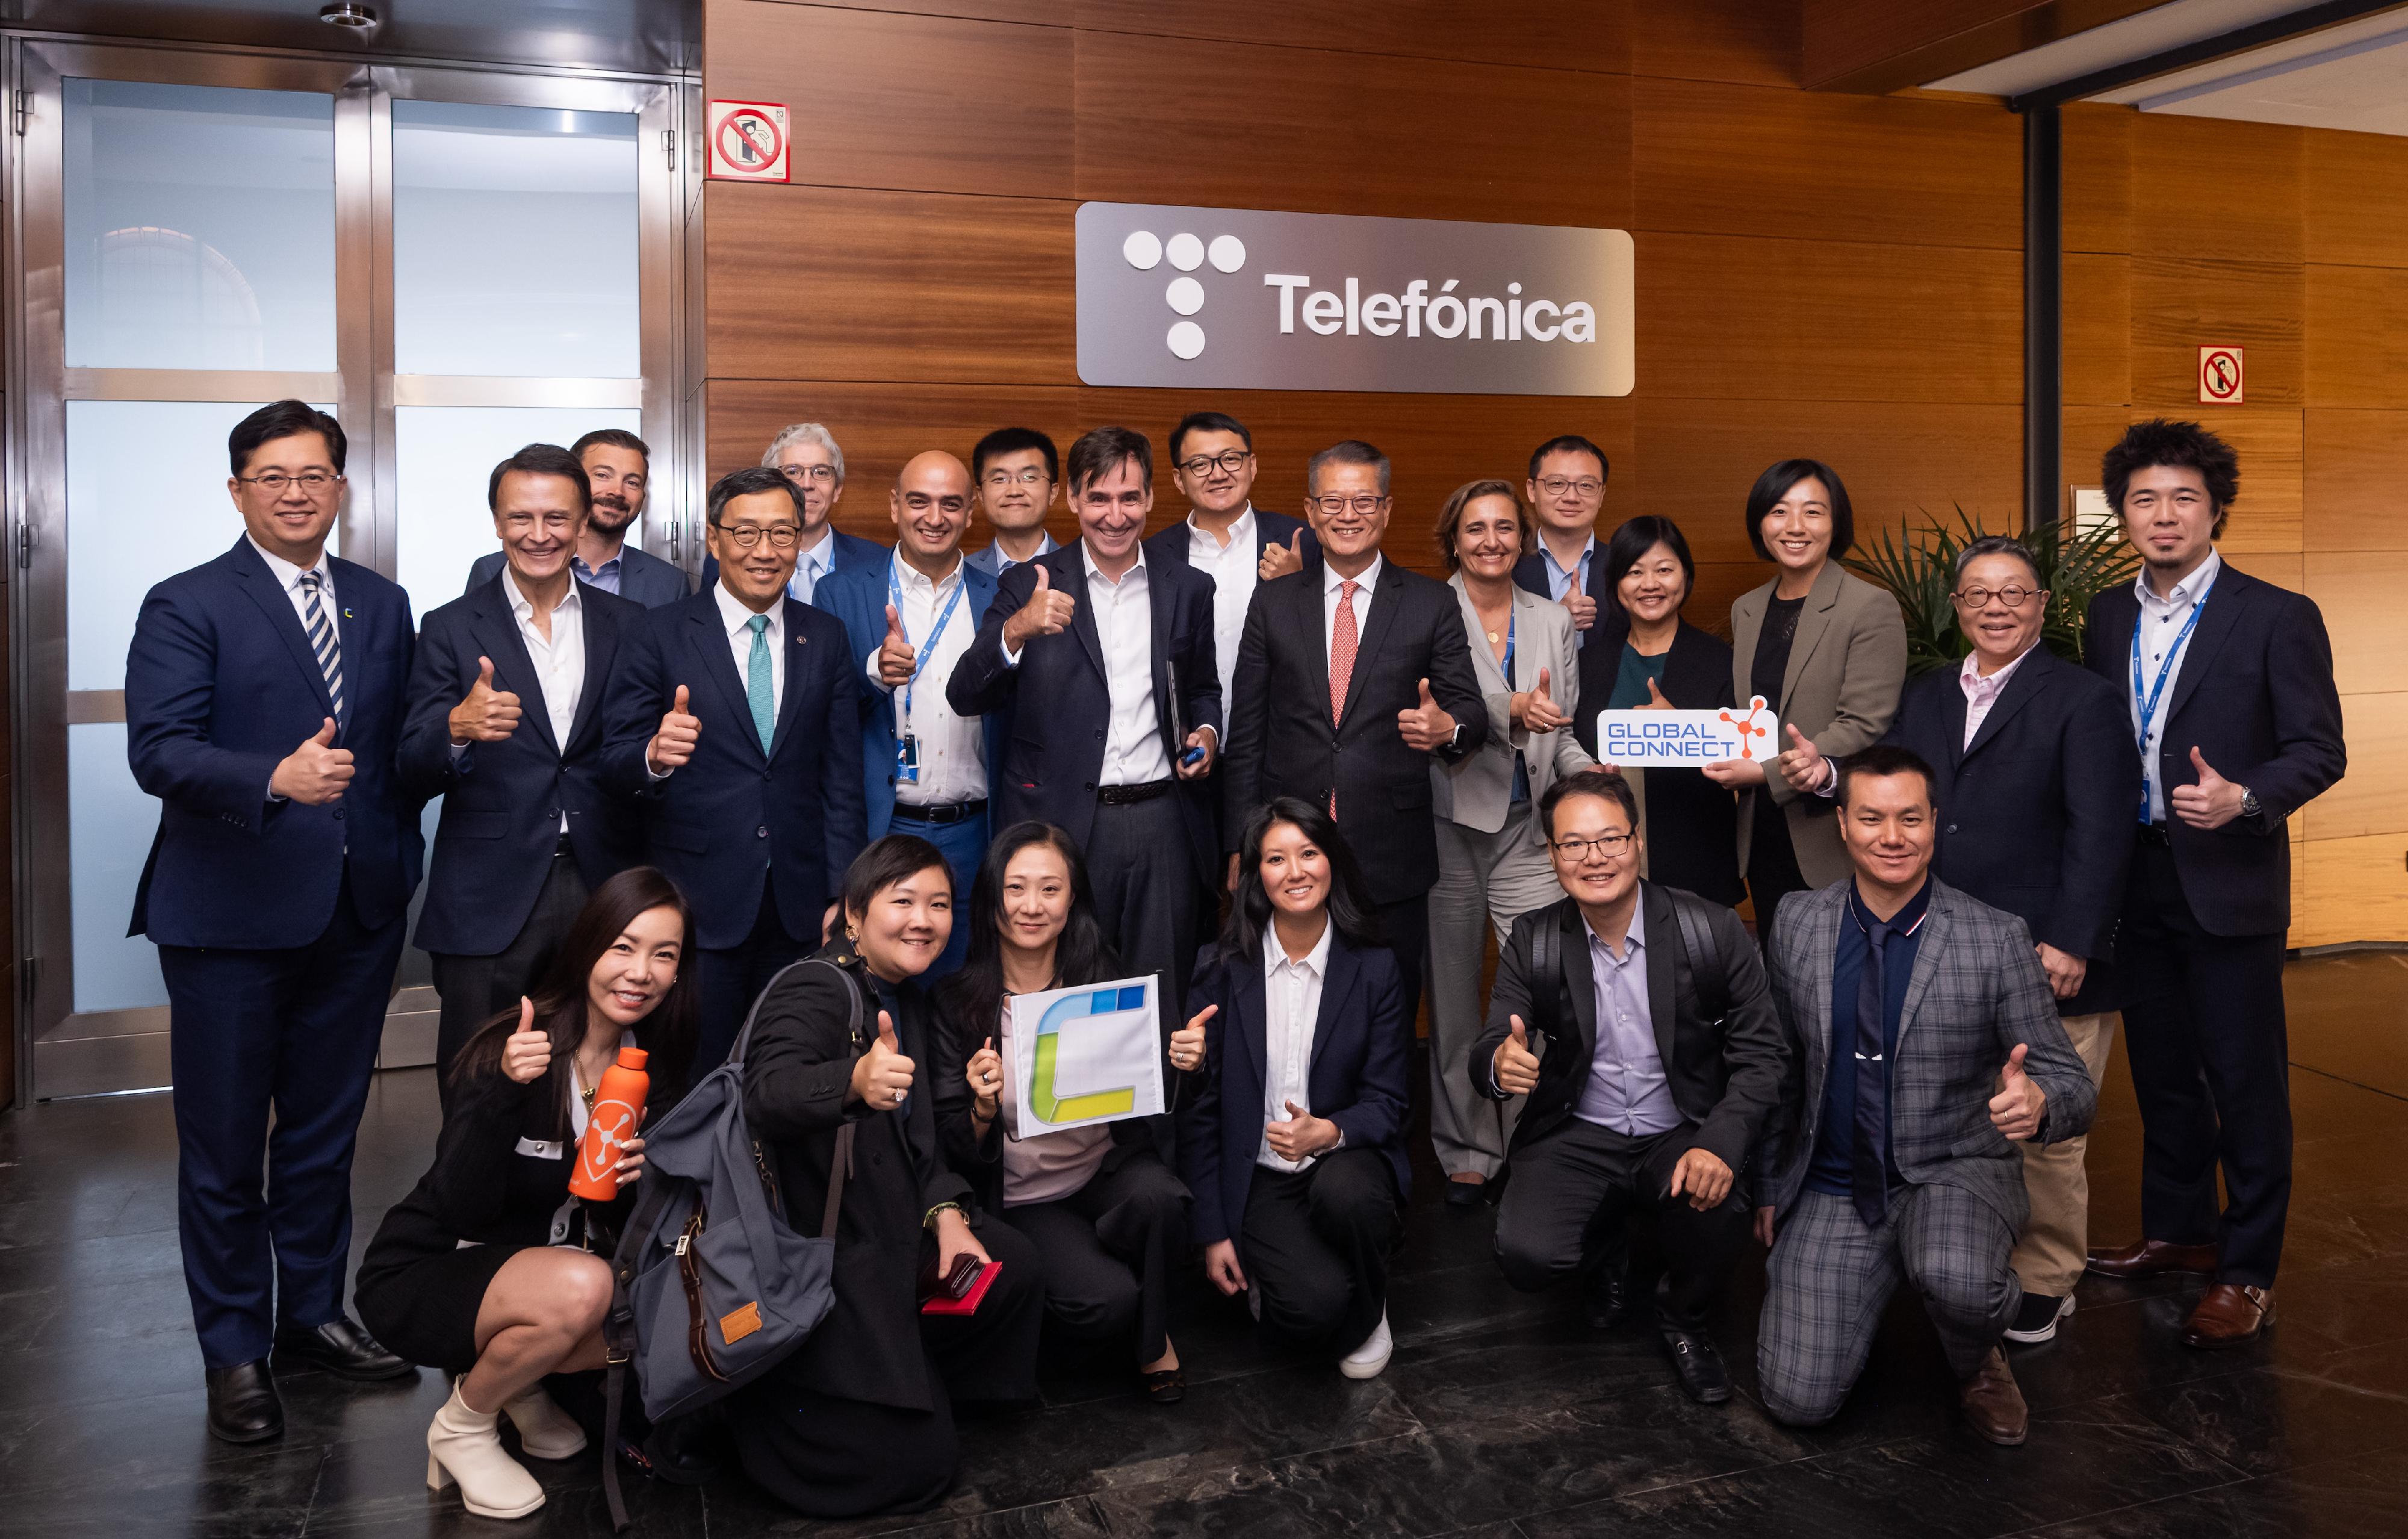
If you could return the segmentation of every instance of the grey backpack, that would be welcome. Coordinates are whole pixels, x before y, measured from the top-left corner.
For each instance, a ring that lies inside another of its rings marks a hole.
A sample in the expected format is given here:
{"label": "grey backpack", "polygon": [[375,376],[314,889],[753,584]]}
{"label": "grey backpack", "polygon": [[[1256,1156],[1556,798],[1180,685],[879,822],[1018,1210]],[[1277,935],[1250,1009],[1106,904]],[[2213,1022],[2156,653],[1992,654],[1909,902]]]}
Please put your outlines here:
{"label": "grey backpack", "polygon": [[[819,1236],[800,1236],[788,1224],[768,1162],[748,1129],[743,1107],[744,1056],[761,1005],[757,999],[726,1061],[706,1076],[645,1134],[643,1193],[614,1253],[612,1306],[604,1329],[608,1350],[605,1482],[614,1530],[628,1524],[616,1474],[625,1374],[634,1367],[646,1416],[656,1423],[710,1405],[760,1376],[801,1345],[832,1307],[834,1250],[842,1192],[850,1170],[854,1129],[849,1122],[838,1131]],[[863,1002],[857,985],[842,969],[817,958],[795,964],[773,979],[763,999],[798,967],[825,966],[842,980],[850,1003],[849,1040],[860,1047]]]}

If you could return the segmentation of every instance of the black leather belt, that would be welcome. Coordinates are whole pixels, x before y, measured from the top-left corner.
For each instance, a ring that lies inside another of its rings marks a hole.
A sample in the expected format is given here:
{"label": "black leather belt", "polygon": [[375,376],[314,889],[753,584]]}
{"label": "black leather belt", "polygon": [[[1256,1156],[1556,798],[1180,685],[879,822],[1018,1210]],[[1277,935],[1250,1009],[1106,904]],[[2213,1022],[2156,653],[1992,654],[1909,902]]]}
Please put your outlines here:
{"label": "black leather belt", "polygon": [[1174,779],[1167,778],[1154,782],[1136,784],[1104,785],[1097,789],[1098,801],[1105,806],[1129,805],[1151,800],[1169,793],[1177,783]]}
{"label": "black leather belt", "polygon": [[896,821],[913,821],[932,825],[949,825],[967,821],[983,813],[988,804],[984,798],[953,804],[936,806],[918,806],[897,803],[894,814]]}
{"label": "black leather belt", "polygon": [[2141,825],[2139,837],[2142,843],[2157,847],[2171,847],[2169,826],[2163,822]]}

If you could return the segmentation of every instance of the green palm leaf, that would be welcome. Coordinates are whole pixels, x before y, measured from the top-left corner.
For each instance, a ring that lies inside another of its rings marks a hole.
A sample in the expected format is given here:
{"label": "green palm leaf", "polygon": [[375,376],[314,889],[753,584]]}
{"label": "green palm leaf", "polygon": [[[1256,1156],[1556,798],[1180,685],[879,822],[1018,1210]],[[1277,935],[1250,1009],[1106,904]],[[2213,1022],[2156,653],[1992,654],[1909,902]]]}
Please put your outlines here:
{"label": "green palm leaf", "polygon": [[[1951,594],[1955,562],[1969,543],[1989,533],[1958,505],[1953,529],[1918,509],[1923,525],[1903,531],[1883,528],[1872,541],[1861,544],[1842,564],[1892,594],[1900,606],[1908,640],[1910,675],[1957,663],[1971,648],[1957,624]],[[2042,641],[2057,655],[2078,664],[2082,657],[2083,629],[2090,601],[2098,593],[2133,579],[2139,560],[2113,521],[2083,533],[2069,533],[2064,525],[2054,521],[2020,531],[2019,538],[2033,555],[2041,583],[2052,595],[2042,625]]]}

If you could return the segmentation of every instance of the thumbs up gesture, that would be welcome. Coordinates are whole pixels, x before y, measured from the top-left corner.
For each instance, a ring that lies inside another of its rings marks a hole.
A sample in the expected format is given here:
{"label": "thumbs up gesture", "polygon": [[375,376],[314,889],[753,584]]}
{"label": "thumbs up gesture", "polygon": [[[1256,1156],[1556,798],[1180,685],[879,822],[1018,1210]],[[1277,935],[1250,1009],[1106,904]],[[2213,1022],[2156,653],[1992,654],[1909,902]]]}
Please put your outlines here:
{"label": "thumbs up gesture", "polygon": [[1570,613],[1576,631],[1587,631],[1595,626],[1598,612],[1597,599],[1584,593],[1580,569],[1576,565],[1571,573],[1570,582],[1561,601]]}
{"label": "thumbs up gesture", "polygon": [[1656,677],[1650,675],[1646,680],[1650,698],[1643,704],[1636,706],[1631,709],[1653,711],[1669,711],[1677,709],[1663,694]]}
{"label": "thumbs up gesture", "polygon": [[1526,1025],[1520,1015],[1512,1015],[1508,1037],[1496,1050],[1493,1059],[1493,1072],[1498,1087],[1508,1095],[1526,1095],[1535,1088],[1539,1078],[1540,1059],[1529,1048]]}
{"label": "thumbs up gesture", "polygon": [[1035,586],[1026,603],[1005,623],[1002,638],[1007,648],[1015,653],[1038,635],[1059,635],[1073,623],[1077,602],[1071,595],[1052,588],[1049,568],[1040,563],[1031,562]]}
{"label": "thumbs up gesture", "polygon": [[531,1083],[545,1072],[552,1057],[552,1046],[549,1034],[536,1028],[534,1005],[527,997],[523,996],[520,1002],[519,1018],[515,1028],[504,1043],[501,1066],[504,1073],[512,1082],[523,1085]]}
{"label": "thumbs up gesture", "polygon": [[269,780],[270,795],[308,805],[328,805],[339,799],[354,773],[352,751],[334,746],[338,726],[333,717],[324,718],[321,729],[278,764]]}
{"label": "thumbs up gesture", "polygon": [[450,741],[455,745],[505,741],[516,730],[522,715],[521,698],[514,693],[495,690],[494,683],[494,667],[489,657],[479,656],[479,674],[463,701],[449,712]]}
{"label": "thumbs up gesture", "polygon": [[1292,536],[1288,545],[1283,547],[1274,542],[1266,545],[1259,555],[1257,573],[1258,581],[1264,582],[1302,570],[1303,564],[1301,542],[1304,532],[1299,528]]}
{"label": "thumbs up gesture", "polygon": [[2028,1141],[2037,1135],[2045,1109],[2046,1092],[2022,1070],[2028,1048],[2020,1043],[2014,1047],[2000,1076],[2000,1091],[1988,1101],[1989,1119],[2003,1136],[2016,1142]]}
{"label": "thumbs up gesture", "polygon": [[991,1037],[985,1039],[981,1048],[970,1057],[965,1068],[964,1078],[973,1095],[975,1116],[982,1122],[991,1122],[998,1113],[1000,1087],[1000,1058]]}
{"label": "thumbs up gesture", "polygon": [[1284,1102],[1289,1119],[1266,1123],[1266,1142],[1279,1158],[1294,1162],[1305,1160],[1337,1143],[1340,1137],[1339,1129],[1329,1120],[1316,1117],[1291,1100]]}
{"label": "thumbs up gesture", "polygon": [[878,667],[881,682],[889,689],[900,687],[910,683],[917,653],[909,641],[895,605],[886,606],[887,632],[878,653]]}
{"label": "thumbs up gesture", "polygon": [[900,1107],[911,1088],[915,1069],[913,1060],[901,1053],[890,1014],[882,1010],[879,1013],[877,1035],[855,1063],[851,1079],[851,1099],[874,1111],[890,1111]]}
{"label": "thumbs up gesture", "polygon": [[1551,670],[1542,667],[1535,688],[1513,697],[1513,715],[1517,724],[1531,732],[1551,732],[1566,725],[1569,718],[1551,698]]}
{"label": "thumbs up gesture", "polygon": [[1820,791],[1828,774],[1828,762],[1813,743],[1792,723],[1784,726],[1789,741],[1779,755],[1777,762],[1781,773],[1793,788],[1801,793],[1811,794]]}
{"label": "thumbs up gesture", "polygon": [[1173,1067],[1183,1072],[1193,1072],[1200,1069],[1205,1061],[1205,1024],[1218,1013],[1218,1005],[1209,1005],[1189,1019],[1184,1027],[1171,1035],[1168,1056]]}
{"label": "thumbs up gesture", "polygon": [[2186,825],[2207,831],[2219,828],[2241,814],[2247,788],[2224,778],[2207,763],[2200,748],[2194,745],[2188,755],[2199,778],[2195,784],[2172,788],[2168,800],[2172,811]]}
{"label": "thumbs up gesture", "polygon": [[660,727],[647,746],[647,765],[655,775],[662,775],[689,762],[698,741],[700,722],[688,712],[689,689],[681,684],[675,688],[672,707],[662,718]]}
{"label": "thumbs up gesture", "polygon": [[1426,677],[1419,681],[1417,705],[1398,712],[1398,721],[1399,732],[1404,741],[1417,751],[1429,752],[1444,747],[1452,738],[1456,725],[1455,718],[1434,701]]}

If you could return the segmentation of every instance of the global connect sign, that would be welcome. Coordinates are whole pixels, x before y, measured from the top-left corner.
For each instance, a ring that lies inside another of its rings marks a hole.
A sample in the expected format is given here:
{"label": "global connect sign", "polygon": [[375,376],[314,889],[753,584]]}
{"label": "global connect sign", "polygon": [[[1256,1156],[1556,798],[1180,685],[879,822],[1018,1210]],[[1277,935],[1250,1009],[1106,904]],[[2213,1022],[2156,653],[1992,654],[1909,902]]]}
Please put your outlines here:
{"label": "global connect sign", "polygon": [[1626,396],[1633,387],[1634,246],[1627,232],[1127,204],[1084,203],[1075,219],[1080,378],[1090,385],[1435,393]]}

